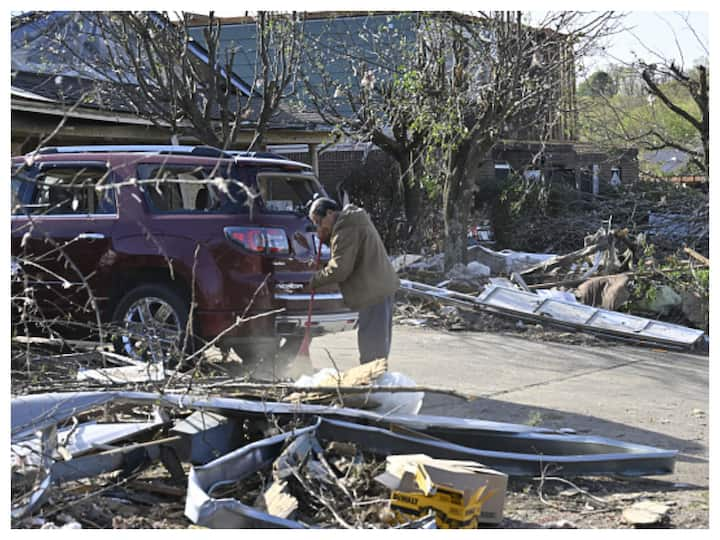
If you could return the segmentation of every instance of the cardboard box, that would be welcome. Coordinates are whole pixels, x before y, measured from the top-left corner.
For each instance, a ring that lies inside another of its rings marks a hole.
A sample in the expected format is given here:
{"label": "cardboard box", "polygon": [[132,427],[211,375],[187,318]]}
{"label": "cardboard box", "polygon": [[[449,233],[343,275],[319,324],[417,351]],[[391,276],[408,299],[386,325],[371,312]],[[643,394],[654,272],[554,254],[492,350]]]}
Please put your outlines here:
{"label": "cardboard box", "polygon": [[467,527],[477,523],[497,524],[502,520],[508,476],[503,473],[485,467],[480,463],[469,461],[435,459],[423,454],[387,456],[386,471],[375,479],[393,490],[391,506],[395,507],[397,511],[419,517],[421,509],[431,508],[437,512],[439,526],[448,525]]}

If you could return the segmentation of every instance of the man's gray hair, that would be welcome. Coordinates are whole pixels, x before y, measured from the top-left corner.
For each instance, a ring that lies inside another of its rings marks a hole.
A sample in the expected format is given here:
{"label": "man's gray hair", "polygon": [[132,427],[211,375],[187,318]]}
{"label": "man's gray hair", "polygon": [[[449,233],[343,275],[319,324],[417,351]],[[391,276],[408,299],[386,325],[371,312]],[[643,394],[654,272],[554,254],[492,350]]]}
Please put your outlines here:
{"label": "man's gray hair", "polygon": [[329,210],[338,211],[340,208],[337,202],[332,199],[325,197],[320,197],[315,199],[310,207],[309,212],[310,216],[316,215],[320,218],[324,218]]}

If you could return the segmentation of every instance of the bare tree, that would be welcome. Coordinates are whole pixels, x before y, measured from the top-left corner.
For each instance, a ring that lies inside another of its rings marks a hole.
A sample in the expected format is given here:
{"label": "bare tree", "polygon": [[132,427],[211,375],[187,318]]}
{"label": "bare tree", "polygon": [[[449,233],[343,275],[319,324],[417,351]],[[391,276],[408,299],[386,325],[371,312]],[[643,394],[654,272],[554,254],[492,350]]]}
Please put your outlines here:
{"label": "bare tree", "polygon": [[344,29],[348,17],[330,18],[318,32],[305,34],[305,59],[301,73],[306,95],[326,122],[334,126],[338,135],[357,141],[372,143],[392,157],[400,168],[400,181],[396,191],[402,201],[402,219],[406,221],[408,233],[412,233],[419,218],[423,196],[423,161],[421,155],[425,145],[426,132],[416,124],[414,115],[423,96],[422,81],[418,76],[423,59],[413,44],[413,35],[417,33],[421,15],[417,13],[400,13],[374,18],[360,12]]}
{"label": "bare tree", "polygon": [[[663,17],[668,27],[668,35],[675,39],[676,49],[674,54],[660,52],[649,47],[637,36],[639,47],[632,62],[624,62],[619,59],[609,72],[618,91],[616,96],[596,95],[586,99],[582,105],[586,129],[584,135],[591,141],[605,148],[632,145],[649,152],[670,149],[677,150],[688,156],[689,170],[709,175],[709,69],[705,58],[689,62],[677,36],[679,31],[693,37],[703,51],[708,54],[706,40],[684,15],[675,13],[673,23],[680,23],[680,28]],[[645,163],[646,172],[652,174],[650,163]],[[625,29],[632,34],[633,29]]]}
{"label": "bare tree", "polygon": [[236,50],[224,48],[221,41],[222,23],[211,11],[200,28],[203,46],[192,37],[197,17],[188,13],[124,12],[73,12],[55,20],[48,26],[44,38],[70,62],[72,68],[95,80],[90,96],[99,104],[111,108],[118,103],[177,136],[191,136],[208,145],[227,148],[237,143],[240,131],[253,131],[250,149],[261,147],[264,135],[283,99],[293,92],[299,52],[297,44],[303,28],[296,13],[259,12],[256,22],[258,76],[248,84],[232,74]]}
{"label": "bare tree", "polygon": [[[701,148],[693,147],[680,140],[670,138],[659,129],[652,127],[645,134],[645,150],[660,150],[666,148],[673,148],[681,151],[690,156],[691,161],[699,167],[709,177],[709,78],[708,69],[701,64],[690,70],[686,70],[671,61],[667,64],[642,64],[642,78],[646,85],[646,89],[649,95],[657,99],[673,113],[688,123],[695,131],[700,142]],[[673,81],[683,89],[693,100],[696,110],[692,110],[670,93],[660,80]]]}
{"label": "bare tree", "polygon": [[438,175],[443,180],[444,244],[446,269],[466,260],[466,232],[469,213],[476,189],[479,169],[495,144],[501,139],[519,137],[543,141],[554,138],[567,139],[574,137],[574,81],[575,59],[587,53],[597,41],[611,29],[614,18],[611,12],[587,16],[578,12],[562,12],[549,15],[537,25],[529,26],[520,12],[487,12],[470,17],[453,13],[427,18],[425,30],[421,35],[421,46],[428,50],[428,59],[436,59],[425,73],[440,91],[436,97],[424,101],[425,115],[433,125],[430,145],[436,152],[427,152],[426,156],[435,156]]}

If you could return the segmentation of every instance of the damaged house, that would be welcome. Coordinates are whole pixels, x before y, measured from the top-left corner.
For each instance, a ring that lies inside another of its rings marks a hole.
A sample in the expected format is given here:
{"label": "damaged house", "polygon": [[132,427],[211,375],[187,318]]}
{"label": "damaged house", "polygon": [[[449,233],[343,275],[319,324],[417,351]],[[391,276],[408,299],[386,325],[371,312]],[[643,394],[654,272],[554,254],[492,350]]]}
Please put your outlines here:
{"label": "damaged house", "polygon": [[[217,131],[233,123],[232,112],[238,112],[235,134],[222,145],[232,149],[246,150],[252,141],[264,106],[261,92],[233,73],[220,69],[214,72],[208,67],[213,60],[209,51],[184,33],[181,23],[171,26],[168,20],[151,12],[138,15],[137,22],[145,24],[148,30],[171,35],[162,42],[164,46],[174,45],[182,56],[173,70],[189,84],[202,84],[204,77],[224,86],[214,104],[210,89],[202,88],[196,95],[190,87],[183,96],[196,104],[174,110],[171,96],[161,88],[151,88],[156,99],[150,99],[139,89],[141,85],[154,85],[157,74],[149,73],[144,80],[127,60],[128,42],[134,43],[133,29],[118,34],[112,14],[97,12],[29,12],[12,19],[11,50],[11,155],[24,154],[43,145],[124,144],[198,144],[197,127],[189,118],[189,110],[207,118]],[[263,132],[265,144],[303,144],[312,149],[327,138],[330,128],[314,113],[291,110],[282,102],[271,111]],[[217,52],[216,65],[222,62],[221,54]]]}
{"label": "damaged house", "polygon": [[[42,143],[56,145],[101,144],[158,144],[173,141],[178,144],[198,144],[191,123],[185,118],[173,125],[153,117],[150,103],[142,110],[122,92],[117,92],[117,85],[132,86],[133,77],[128,74],[112,79],[110,65],[98,68],[98,59],[117,53],[123,45],[113,44],[100,22],[106,15],[90,12],[50,12],[17,16],[13,19],[11,41],[11,138],[13,155],[25,153]],[[609,182],[613,174],[619,174],[623,182],[633,182],[637,177],[637,153],[630,149],[618,158],[611,158],[576,143],[575,68],[570,67],[556,75],[563,80],[557,106],[563,111],[549,141],[539,142],[530,121],[507,127],[501,144],[497,145],[481,171],[477,183],[504,177],[511,170],[553,178],[562,178],[588,191],[592,190],[593,174],[602,183]],[[337,140],[328,121],[316,112],[311,96],[299,79],[287,93],[290,99],[282,99],[267,126],[264,146],[276,153],[311,164],[331,194],[339,195],[337,188],[344,185],[355,170],[373,162],[384,163],[386,159],[374,144]],[[253,139],[253,131],[262,107],[263,95],[259,85],[257,24],[252,18],[219,18],[218,59],[227,51],[232,51],[232,69],[226,74],[230,89],[238,101],[245,99],[247,112],[231,148],[246,149]],[[413,13],[305,13],[302,21],[305,42],[327,51],[340,51],[348,36],[355,42],[365,43],[368,59],[373,57],[372,45],[358,36],[371,35],[384,43],[400,34],[412,45]],[[187,40],[187,53],[191,63],[208,66],[208,44],[203,35],[208,20],[195,15],[178,34]],[[353,77],[352,67],[339,52],[328,66],[328,73],[337,84]],[[304,56],[297,69],[315,84],[320,74],[313,72],[312,56]],[[219,119],[219,109],[212,114]]]}
{"label": "damaged house", "polygon": [[[299,67],[303,82],[293,101],[305,111],[323,107],[325,117],[341,122],[343,118],[349,122],[358,111],[345,100],[318,100],[317,89],[330,93],[348,87],[357,87],[362,83],[358,68],[364,66],[371,71],[376,64],[380,70],[394,50],[405,47],[411,50],[415,47],[418,12],[311,12],[303,15],[306,50]],[[521,119],[513,125],[506,125],[500,142],[484,162],[476,180],[477,185],[493,184],[513,171],[526,176],[562,181],[588,192],[608,186],[614,175],[624,183],[633,183],[638,177],[637,150],[631,149],[609,156],[577,141],[577,115],[575,69],[574,62],[567,62],[555,73],[560,91],[555,98],[555,110],[547,113],[558,117],[553,123],[549,139],[541,135],[536,118]],[[320,145],[318,157],[320,176],[329,193],[340,199],[362,170],[385,169],[393,165],[387,154],[370,142],[354,142],[342,139],[327,139],[328,144]],[[254,19],[247,17],[221,18],[220,42],[224,48],[237,50],[232,70],[245,80],[252,81],[257,75],[257,34]],[[292,159],[312,163],[317,148],[302,144],[274,146],[273,151],[285,154]],[[191,33],[200,43],[207,18],[198,14],[190,21]],[[562,50],[559,55],[573,55],[570,50]]]}

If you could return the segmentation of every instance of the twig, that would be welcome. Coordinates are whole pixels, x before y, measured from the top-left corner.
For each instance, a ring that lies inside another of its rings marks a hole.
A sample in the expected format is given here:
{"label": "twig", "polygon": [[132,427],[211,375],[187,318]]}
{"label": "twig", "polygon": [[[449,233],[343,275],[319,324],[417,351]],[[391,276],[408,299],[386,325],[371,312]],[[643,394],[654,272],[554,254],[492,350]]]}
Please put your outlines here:
{"label": "twig", "polygon": [[544,467],[540,477],[535,477],[532,479],[541,481],[538,487],[538,494],[541,501],[548,506],[558,509],[563,509],[563,507],[555,504],[547,500],[544,496],[543,488],[546,481],[557,481],[570,486],[579,493],[601,505],[606,506],[601,511],[615,510],[619,508],[615,506],[609,506],[609,502],[603,499],[596,497],[565,478],[552,476],[546,476],[547,467]]}
{"label": "twig", "polygon": [[344,407],[344,403],[342,398],[342,394],[340,390],[340,383],[342,379],[342,373],[328,349],[324,347],[324,349],[337,373],[337,379],[336,377],[337,385],[337,396],[341,407]]}
{"label": "twig", "polygon": [[291,471],[293,475],[303,487],[307,491],[329,510],[338,523],[343,527],[347,529],[354,529],[354,527],[349,524],[342,518],[331,504],[319,493],[312,489],[295,467],[291,467]]}
{"label": "twig", "polygon": [[709,267],[710,263],[709,259],[705,257],[693,249],[689,247],[684,247],[683,251],[703,264]]}

